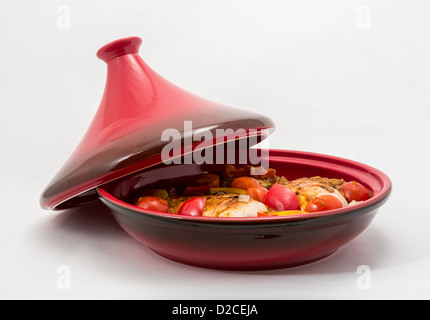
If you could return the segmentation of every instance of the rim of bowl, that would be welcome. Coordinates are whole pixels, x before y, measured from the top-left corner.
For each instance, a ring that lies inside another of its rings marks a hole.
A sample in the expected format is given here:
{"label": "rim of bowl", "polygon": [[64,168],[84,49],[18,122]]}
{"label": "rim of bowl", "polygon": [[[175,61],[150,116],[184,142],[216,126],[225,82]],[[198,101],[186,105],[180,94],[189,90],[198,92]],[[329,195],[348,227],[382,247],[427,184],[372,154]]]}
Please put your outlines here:
{"label": "rim of bowl", "polygon": [[[387,199],[391,192],[392,188],[392,183],[389,177],[381,171],[371,166],[352,160],[335,156],[302,151],[292,151],[298,154],[308,156],[321,156],[325,158],[344,162],[348,164],[360,168],[378,179],[382,187],[379,192],[369,199],[350,206],[337,209],[320,212],[309,213],[280,216],[254,217],[218,217],[188,216],[170,213],[165,213],[142,209],[134,205],[121,200],[115,197],[102,186],[96,188],[99,197],[115,206],[118,206],[137,214],[144,214],[169,219],[174,219],[190,221],[214,223],[218,222],[223,223],[246,223],[277,222],[300,221],[318,218],[328,217],[342,214],[346,214],[377,205]],[[271,152],[285,152],[285,150],[281,150],[271,149]]]}

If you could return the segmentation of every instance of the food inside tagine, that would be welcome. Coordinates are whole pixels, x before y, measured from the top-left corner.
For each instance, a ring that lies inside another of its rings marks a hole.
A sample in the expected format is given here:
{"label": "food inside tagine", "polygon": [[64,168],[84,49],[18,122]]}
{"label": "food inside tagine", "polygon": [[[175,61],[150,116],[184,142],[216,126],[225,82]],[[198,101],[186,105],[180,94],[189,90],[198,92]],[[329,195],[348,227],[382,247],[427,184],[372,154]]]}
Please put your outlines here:
{"label": "food inside tagine", "polygon": [[288,180],[283,176],[278,176],[275,169],[271,168],[263,175],[253,175],[252,166],[237,168],[232,165],[226,165],[221,172],[202,174],[198,176],[189,177],[173,182],[164,188],[149,188],[140,190],[137,199],[133,203],[138,207],[148,210],[181,215],[211,217],[259,217],[292,215],[326,211],[346,207],[368,199],[372,197],[372,192],[356,181],[347,182],[342,179],[326,178],[317,176],[313,177],[305,177],[293,180]]}

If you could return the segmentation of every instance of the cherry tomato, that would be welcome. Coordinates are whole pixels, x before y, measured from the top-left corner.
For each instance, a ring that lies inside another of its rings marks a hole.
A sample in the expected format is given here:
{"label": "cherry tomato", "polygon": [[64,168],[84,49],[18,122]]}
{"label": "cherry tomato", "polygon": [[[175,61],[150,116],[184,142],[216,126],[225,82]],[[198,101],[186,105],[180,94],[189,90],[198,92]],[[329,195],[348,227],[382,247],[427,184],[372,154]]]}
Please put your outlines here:
{"label": "cherry tomato", "polygon": [[251,177],[243,176],[244,177],[239,177],[233,180],[232,184],[232,188],[237,188],[241,189],[246,190],[252,187],[260,187],[260,183],[255,179]]}
{"label": "cherry tomato", "polygon": [[195,197],[184,202],[181,206],[178,211],[178,214],[189,216],[202,216],[205,207],[206,201],[207,200],[203,197]]}
{"label": "cherry tomato", "polygon": [[323,195],[315,198],[308,202],[308,203],[304,211],[309,212],[315,212],[331,210],[335,209],[342,208],[342,204],[340,200],[334,196],[330,195]]}
{"label": "cherry tomato", "polygon": [[150,196],[146,196],[138,199],[136,206],[148,210],[162,212],[168,212],[169,208],[167,201],[159,197]]}
{"label": "cherry tomato", "polygon": [[354,181],[350,182],[347,182],[341,186],[341,190],[344,196],[347,200],[349,202],[353,201],[353,200],[357,201],[361,201],[368,200],[372,195],[371,191],[359,183]]}
{"label": "cherry tomato", "polygon": [[248,195],[255,200],[260,202],[264,203],[265,198],[269,190],[263,187],[252,187],[247,189],[246,194]]}
{"label": "cherry tomato", "polygon": [[278,211],[296,210],[300,210],[300,204],[298,199],[294,192],[287,187],[286,186],[275,183],[269,190],[265,198],[265,204],[271,208]]}

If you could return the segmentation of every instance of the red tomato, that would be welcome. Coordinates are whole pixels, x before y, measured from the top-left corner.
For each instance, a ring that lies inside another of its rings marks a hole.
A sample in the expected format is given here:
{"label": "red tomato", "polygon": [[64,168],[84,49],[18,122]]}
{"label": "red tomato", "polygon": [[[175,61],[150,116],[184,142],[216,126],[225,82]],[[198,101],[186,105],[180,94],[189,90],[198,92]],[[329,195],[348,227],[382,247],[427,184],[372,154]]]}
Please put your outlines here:
{"label": "red tomato", "polygon": [[372,195],[371,191],[359,183],[354,181],[350,182],[347,182],[341,186],[341,190],[344,196],[347,200],[349,202],[353,201],[353,200],[357,201],[361,201],[368,200]]}
{"label": "red tomato", "polygon": [[271,208],[278,211],[296,210],[300,210],[300,204],[298,199],[294,192],[287,187],[286,186],[275,183],[269,190],[265,198],[265,204]]}
{"label": "red tomato", "polygon": [[251,177],[243,176],[244,177],[239,177],[233,180],[232,184],[232,188],[237,188],[241,189],[246,190],[252,187],[260,187],[260,183],[255,179]]}
{"label": "red tomato", "polygon": [[184,202],[181,206],[178,211],[178,214],[189,216],[202,216],[205,207],[206,201],[206,199],[202,197],[195,197]]}
{"label": "red tomato", "polygon": [[169,208],[167,201],[161,198],[157,197],[149,196],[145,196],[147,197],[142,197],[138,199],[136,206],[148,210],[162,212],[168,212]]}
{"label": "red tomato", "polygon": [[263,187],[250,187],[252,188],[248,188],[246,192],[250,197],[257,201],[264,203],[265,198],[269,190]]}
{"label": "red tomato", "polygon": [[315,198],[308,202],[308,203],[304,211],[309,212],[315,212],[331,210],[335,209],[342,208],[342,204],[340,200],[334,196],[330,195],[323,195]]}

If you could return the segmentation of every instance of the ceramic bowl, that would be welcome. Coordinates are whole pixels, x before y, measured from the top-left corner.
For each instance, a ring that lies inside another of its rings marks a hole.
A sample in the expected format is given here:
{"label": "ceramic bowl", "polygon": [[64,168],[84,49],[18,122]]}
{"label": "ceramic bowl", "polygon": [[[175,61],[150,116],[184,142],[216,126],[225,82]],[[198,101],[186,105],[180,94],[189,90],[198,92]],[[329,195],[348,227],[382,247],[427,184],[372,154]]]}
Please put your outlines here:
{"label": "ceramic bowl", "polygon": [[193,217],[147,211],[130,204],[130,200],[139,189],[159,180],[192,175],[210,171],[212,169],[195,164],[181,165],[158,165],[97,188],[97,192],[102,202],[110,208],[115,219],[126,232],[158,254],[173,261],[199,267],[227,270],[265,270],[291,267],[315,262],[331,255],[356,237],[368,227],[380,208],[388,198],[391,191],[391,181],[384,173],[370,166],[350,160],[332,156],[298,151],[269,150],[270,167],[277,169],[278,175],[283,175],[288,179],[315,176],[334,178],[341,178],[347,181],[355,180],[369,188],[374,193],[372,198],[356,205],[330,211],[290,216],[250,218],[223,218]]}

